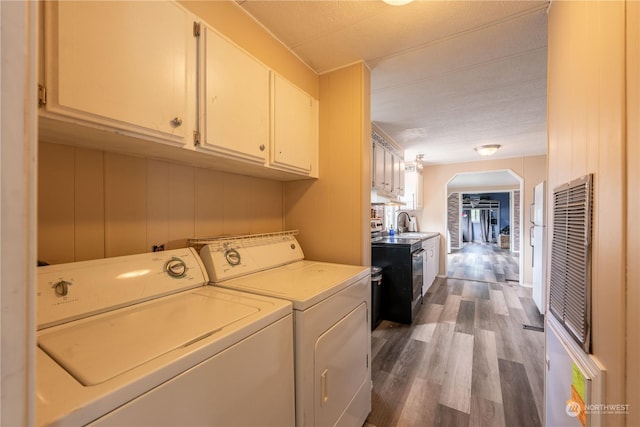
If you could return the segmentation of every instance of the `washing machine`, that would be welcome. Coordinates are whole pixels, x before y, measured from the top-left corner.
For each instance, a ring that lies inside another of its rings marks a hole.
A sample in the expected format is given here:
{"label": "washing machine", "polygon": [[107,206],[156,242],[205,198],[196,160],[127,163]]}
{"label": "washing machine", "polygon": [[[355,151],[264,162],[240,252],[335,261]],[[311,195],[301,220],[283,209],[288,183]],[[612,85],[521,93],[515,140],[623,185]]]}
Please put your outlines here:
{"label": "washing machine", "polygon": [[293,303],[294,323],[293,335],[295,363],[296,426],[362,426],[371,410],[371,398],[370,283],[370,269],[366,267],[305,260],[303,252],[293,232],[257,235],[195,241],[201,246],[200,255],[215,287],[284,299]]}
{"label": "washing machine", "polygon": [[293,347],[290,339],[293,329],[292,304],[285,300],[208,286],[208,276],[197,253],[191,248],[42,267],[38,268],[36,382],[36,425],[187,426],[293,426],[295,422]]}

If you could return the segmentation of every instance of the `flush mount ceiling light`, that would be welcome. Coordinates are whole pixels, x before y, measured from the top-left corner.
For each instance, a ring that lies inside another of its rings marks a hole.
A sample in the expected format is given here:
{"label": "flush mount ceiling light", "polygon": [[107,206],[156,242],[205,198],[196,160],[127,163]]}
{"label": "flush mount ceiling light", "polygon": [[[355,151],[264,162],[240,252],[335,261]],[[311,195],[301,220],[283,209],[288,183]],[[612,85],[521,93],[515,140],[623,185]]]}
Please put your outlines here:
{"label": "flush mount ceiling light", "polygon": [[404,5],[409,3],[414,0],[382,0],[386,3],[395,6],[399,6]]}
{"label": "flush mount ceiling light", "polygon": [[494,154],[501,146],[497,144],[491,144],[489,145],[484,145],[476,147],[475,146],[475,151],[479,154],[483,156],[490,156]]}

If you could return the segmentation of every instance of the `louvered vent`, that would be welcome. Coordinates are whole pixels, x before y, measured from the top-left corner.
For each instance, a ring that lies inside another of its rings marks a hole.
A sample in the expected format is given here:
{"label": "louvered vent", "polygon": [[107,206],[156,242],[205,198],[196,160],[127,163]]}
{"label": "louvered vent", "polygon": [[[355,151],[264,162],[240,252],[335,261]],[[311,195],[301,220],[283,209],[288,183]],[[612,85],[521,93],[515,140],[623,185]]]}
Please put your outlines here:
{"label": "louvered vent", "polygon": [[590,174],[555,189],[553,204],[553,229],[552,234],[549,308],[552,314],[560,321],[586,352],[590,353],[590,336],[591,252],[592,192],[593,176]]}

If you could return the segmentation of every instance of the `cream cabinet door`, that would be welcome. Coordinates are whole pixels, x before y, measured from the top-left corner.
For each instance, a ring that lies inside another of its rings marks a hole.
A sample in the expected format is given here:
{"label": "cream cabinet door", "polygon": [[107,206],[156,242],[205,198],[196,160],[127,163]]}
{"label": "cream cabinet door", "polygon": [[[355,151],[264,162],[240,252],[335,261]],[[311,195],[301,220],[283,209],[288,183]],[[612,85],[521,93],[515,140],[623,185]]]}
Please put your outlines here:
{"label": "cream cabinet door", "polygon": [[272,105],[273,129],[270,162],[272,166],[305,174],[311,173],[314,150],[317,150],[318,114],[317,101],[285,79],[274,73],[273,78],[273,98]]}
{"label": "cream cabinet door", "polygon": [[192,20],[188,12],[173,2],[99,1],[62,1],[58,2],[45,2],[45,75],[47,94],[46,112],[58,114],[84,122],[130,131],[184,144],[187,134],[188,72],[188,60],[195,57],[195,43],[192,33]]}
{"label": "cream cabinet door", "polygon": [[372,166],[373,169],[372,174],[373,179],[372,186],[375,189],[379,191],[385,191],[385,151],[383,146],[379,144],[374,142],[372,148],[373,165]]}
{"label": "cream cabinet door", "polygon": [[201,139],[203,147],[229,157],[265,164],[269,142],[270,72],[267,67],[209,27],[203,26],[204,30],[202,41],[201,62],[204,68],[201,72],[202,91],[201,110],[203,126]]}
{"label": "cream cabinet door", "polygon": [[391,195],[393,191],[394,183],[394,155],[390,150],[385,150],[384,155],[385,159],[384,174],[384,190],[387,194]]}
{"label": "cream cabinet door", "polygon": [[399,156],[393,155],[393,188],[392,193],[398,197],[404,196],[405,190],[405,168],[404,161]]}

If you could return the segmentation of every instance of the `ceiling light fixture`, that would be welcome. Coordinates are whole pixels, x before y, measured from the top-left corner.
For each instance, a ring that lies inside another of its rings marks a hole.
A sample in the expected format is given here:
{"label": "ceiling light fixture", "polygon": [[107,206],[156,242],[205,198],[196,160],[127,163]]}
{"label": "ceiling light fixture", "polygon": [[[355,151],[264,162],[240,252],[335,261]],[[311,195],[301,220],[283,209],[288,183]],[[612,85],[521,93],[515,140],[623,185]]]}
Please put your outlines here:
{"label": "ceiling light fixture", "polygon": [[483,156],[490,156],[494,154],[501,146],[502,145],[495,144],[492,144],[488,145],[484,145],[476,147],[475,146],[475,151],[479,154]]}
{"label": "ceiling light fixture", "polygon": [[399,6],[407,4],[413,1],[414,0],[382,0],[386,3],[395,6]]}

